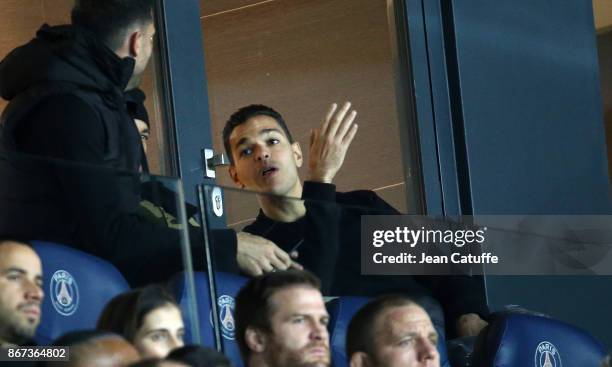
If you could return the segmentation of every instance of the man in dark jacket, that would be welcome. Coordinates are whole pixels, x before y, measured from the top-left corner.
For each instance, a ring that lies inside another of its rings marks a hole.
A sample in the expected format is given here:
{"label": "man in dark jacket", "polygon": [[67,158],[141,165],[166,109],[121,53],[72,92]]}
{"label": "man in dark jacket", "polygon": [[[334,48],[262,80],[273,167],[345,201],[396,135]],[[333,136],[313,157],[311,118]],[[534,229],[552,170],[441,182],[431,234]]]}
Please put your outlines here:
{"label": "man in dark jacket", "polygon": [[[132,285],[164,280],[183,268],[178,231],[151,223],[135,214],[140,202],[138,172],[142,160],[139,134],[126,108],[124,92],[137,86],[151,56],[155,32],[152,0],[77,0],[72,11],[72,25],[53,27],[43,26],[31,42],[12,51],[0,64],[0,95],[11,102],[2,115],[3,173],[0,197],[3,206],[0,231],[26,238],[51,240],[71,245],[109,260],[121,270]],[[232,231],[219,231],[215,244],[224,248],[217,250],[216,260],[220,269],[236,273],[236,238]],[[201,246],[192,246],[196,266],[202,266],[204,253]]]}
{"label": "man in dark jacket", "polygon": [[253,105],[241,108],[229,118],[223,132],[224,145],[231,162],[229,172],[234,182],[242,188],[256,191],[261,209],[255,222],[245,227],[244,231],[270,239],[288,253],[298,251],[297,261],[321,279],[323,293],[333,296],[350,295],[372,296],[393,292],[405,292],[420,300],[421,305],[429,304],[428,311],[435,319],[435,301],[428,301],[433,296],[441,302],[447,319],[455,321],[459,335],[474,334],[487,323],[480,318],[488,314],[484,294],[473,279],[457,277],[369,276],[361,275],[360,250],[360,221],[362,215],[397,214],[400,213],[371,191],[336,192],[333,180],[357,131],[357,126],[354,122],[357,114],[347,101],[341,109],[335,104],[330,108],[321,127],[312,131],[309,152],[308,177],[303,186],[298,175],[298,168],[304,163],[299,143],[294,141],[281,115],[271,108],[261,105]]}

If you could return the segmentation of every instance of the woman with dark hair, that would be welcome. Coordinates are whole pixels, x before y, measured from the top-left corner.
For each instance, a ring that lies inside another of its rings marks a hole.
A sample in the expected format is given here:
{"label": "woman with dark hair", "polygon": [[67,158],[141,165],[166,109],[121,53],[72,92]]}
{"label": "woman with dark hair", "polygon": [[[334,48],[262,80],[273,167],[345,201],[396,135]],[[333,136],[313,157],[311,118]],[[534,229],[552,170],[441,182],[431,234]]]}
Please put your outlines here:
{"label": "woman with dark hair", "polygon": [[183,346],[184,325],[180,310],[174,299],[163,287],[156,285],[151,285],[118,295],[107,304],[98,320],[97,326],[98,330],[115,332],[123,336],[135,346],[143,358],[165,358],[170,351]]}

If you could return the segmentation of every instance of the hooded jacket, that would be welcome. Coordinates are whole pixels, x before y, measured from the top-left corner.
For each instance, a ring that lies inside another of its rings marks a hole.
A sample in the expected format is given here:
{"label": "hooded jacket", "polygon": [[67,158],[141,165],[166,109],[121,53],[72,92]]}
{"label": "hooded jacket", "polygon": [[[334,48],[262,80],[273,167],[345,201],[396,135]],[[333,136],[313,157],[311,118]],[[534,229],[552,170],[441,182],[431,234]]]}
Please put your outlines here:
{"label": "hooded jacket", "polygon": [[[88,31],[74,26],[49,27],[45,25],[38,31],[35,39],[11,52],[0,64],[0,96],[10,101],[2,116],[2,143],[6,159],[0,163],[0,175],[11,178],[3,181],[0,196],[4,213],[0,219],[0,234],[23,238],[49,240],[68,244],[111,261],[121,270],[132,285],[164,280],[183,267],[181,260],[179,232],[147,221],[136,214],[140,199],[138,169],[142,157],[139,134],[126,108],[124,90],[133,73],[134,59],[120,58]],[[217,260],[221,270],[235,271],[235,237],[232,248],[226,248]],[[203,251],[199,245],[192,248],[194,259],[202,259]]]}

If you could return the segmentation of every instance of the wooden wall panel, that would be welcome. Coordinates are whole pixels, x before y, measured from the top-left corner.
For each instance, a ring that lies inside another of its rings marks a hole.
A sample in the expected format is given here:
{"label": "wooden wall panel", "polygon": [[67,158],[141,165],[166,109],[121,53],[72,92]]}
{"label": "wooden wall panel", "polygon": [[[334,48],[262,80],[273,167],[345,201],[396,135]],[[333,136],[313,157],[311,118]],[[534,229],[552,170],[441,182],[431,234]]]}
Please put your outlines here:
{"label": "wooden wall panel", "polygon": [[603,33],[612,30],[612,1],[608,0],[593,0],[594,18],[595,25],[597,33]]}
{"label": "wooden wall panel", "polygon": [[72,8],[74,4],[74,0],[42,0],[44,22],[50,25],[69,24],[70,22],[70,13]]}
{"label": "wooden wall panel", "polygon": [[[401,154],[396,112],[393,68],[385,0],[286,0],[268,2],[239,10],[203,18],[202,23],[214,143],[216,151],[222,151],[221,130],[229,115],[241,106],[254,103],[268,104],[283,114],[293,134],[307,155],[308,134],[311,128],[318,127],[330,103],[351,100],[358,111],[359,132],[336,179],[339,190],[372,189],[402,183]],[[257,206],[242,209],[244,214],[229,215],[228,222],[233,223],[252,215]],[[226,170],[218,170],[218,184],[233,186]],[[392,204],[404,208],[402,195],[394,195]]]}
{"label": "wooden wall panel", "polygon": [[201,17],[209,16],[221,13],[221,12],[234,11],[241,9],[248,6],[252,6],[257,4],[275,1],[278,0],[200,0],[200,9]]}
{"label": "wooden wall panel", "polygon": [[[0,0],[1,7],[0,18],[0,60],[4,58],[8,53],[16,47],[26,43],[34,37],[36,31],[43,22],[42,0]],[[0,114],[8,102],[0,98]]]}
{"label": "wooden wall panel", "polygon": [[[609,174],[612,174],[612,31],[598,36],[598,54],[600,70],[600,75],[601,91],[603,103],[604,121],[606,133],[606,137],[608,152],[608,164]],[[612,175],[611,177],[611,185],[612,183]]]}
{"label": "wooden wall panel", "polygon": [[[66,24],[70,23],[70,13],[75,0],[0,0],[2,11],[0,15],[0,59],[4,58],[12,49],[29,41],[34,37],[37,29],[44,23],[52,25]],[[149,112],[151,121],[151,133],[148,153],[151,172],[158,174],[166,173],[163,163],[163,154],[165,147],[163,143],[159,103],[156,91],[157,80],[154,68],[150,67],[146,72],[142,84],[142,88],[148,96],[146,106]],[[8,103],[0,98],[0,114],[6,105]]]}

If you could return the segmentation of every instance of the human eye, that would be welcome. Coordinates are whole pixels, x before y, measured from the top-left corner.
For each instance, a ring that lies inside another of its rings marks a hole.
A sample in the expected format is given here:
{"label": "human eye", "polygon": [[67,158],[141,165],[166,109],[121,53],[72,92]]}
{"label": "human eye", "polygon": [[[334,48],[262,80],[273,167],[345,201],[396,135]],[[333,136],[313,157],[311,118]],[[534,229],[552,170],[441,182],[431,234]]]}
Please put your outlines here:
{"label": "human eye", "polygon": [[6,274],[6,278],[10,281],[15,281],[19,280],[22,276],[20,273],[16,272],[9,272]]}
{"label": "human eye", "polygon": [[401,339],[398,344],[400,346],[410,346],[413,342],[414,339],[411,337],[408,337]]}
{"label": "human eye", "polygon": [[323,317],[320,321],[322,325],[327,326],[329,323],[329,317]]}
{"label": "human eye", "polygon": [[141,134],[140,136],[143,141],[148,141],[149,137],[149,135],[145,134]]}
{"label": "human eye", "polygon": [[437,345],[438,343],[438,336],[437,334],[433,334],[429,336],[429,339],[432,343]]}
{"label": "human eye", "polygon": [[253,151],[251,148],[245,148],[240,150],[239,155],[242,157],[251,155]]}
{"label": "human eye", "polygon": [[167,339],[167,335],[165,332],[159,331],[160,332],[155,332],[150,335],[150,339],[154,342],[162,342],[166,340]]}
{"label": "human eye", "polygon": [[280,141],[280,140],[276,138],[269,138],[267,141],[269,145],[275,145],[281,142]]}
{"label": "human eye", "polygon": [[297,324],[303,323],[305,320],[306,319],[302,316],[296,316],[291,319],[291,321],[292,323]]}
{"label": "human eye", "polygon": [[184,333],[185,335],[184,329],[180,329],[177,335],[177,336],[180,341],[184,341]]}

